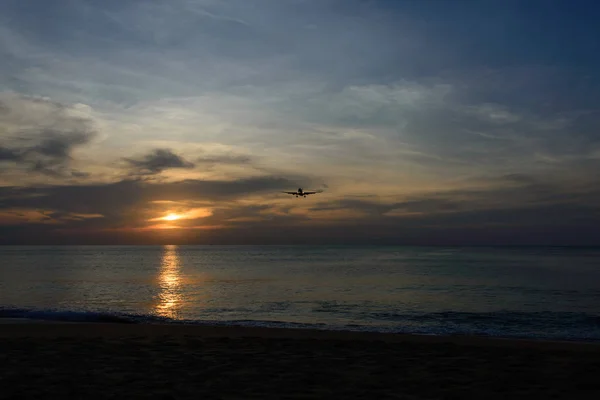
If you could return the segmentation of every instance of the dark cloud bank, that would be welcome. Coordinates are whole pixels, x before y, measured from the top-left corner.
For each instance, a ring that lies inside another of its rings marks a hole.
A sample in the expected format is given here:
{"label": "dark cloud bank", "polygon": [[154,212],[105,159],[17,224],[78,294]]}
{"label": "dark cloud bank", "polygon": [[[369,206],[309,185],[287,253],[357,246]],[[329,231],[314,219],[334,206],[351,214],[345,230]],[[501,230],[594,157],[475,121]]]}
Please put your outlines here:
{"label": "dark cloud bank", "polygon": [[169,149],[156,149],[150,153],[137,159],[125,158],[126,163],[132,168],[133,172],[143,175],[153,175],[158,174],[168,169],[192,169],[196,165],[185,160],[180,156],[174,153]]}
{"label": "dark cloud bank", "polygon": [[[303,216],[287,213],[290,209],[267,205],[241,206],[235,201],[251,194],[273,195],[282,187],[289,187],[296,183],[284,178],[264,177],[232,181],[209,181],[189,180],[171,183],[161,183],[132,179],[109,184],[56,186],[31,188],[7,187],[0,188],[0,211],[15,208],[37,210],[51,210],[50,216],[58,220],[73,214],[103,214],[103,218],[81,219],[64,219],[62,224],[32,223],[0,227],[0,244],[74,244],[78,243],[145,244],[157,243],[244,244],[346,244],[352,243],[426,245],[600,245],[600,189],[586,185],[568,187],[545,186],[532,177],[523,177],[515,181],[514,177],[505,177],[512,184],[484,190],[460,190],[419,196],[392,203],[384,203],[368,199],[350,198],[333,201],[313,200],[312,212],[338,210],[354,210],[360,212],[361,217],[336,222],[312,219],[311,213]],[[140,226],[140,213],[150,202],[159,200],[211,203],[215,206],[213,215],[202,219],[182,222],[183,226],[221,226],[214,229],[183,229],[152,231],[119,231],[112,228]]]}
{"label": "dark cloud bank", "polygon": [[149,154],[133,158],[125,158],[124,161],[129,168],[132,175],[156,175],[168,169],[193,169],[197,167],[201,167],[207,169],[217,165],[252,165],[252,158],[246,155],[211,155],[199,157],[193,162],[188,161],[181,156],[175,153],[170,149],[162,148],[152,150]]}
{"label": "dark cloud bank", "polygon": [[23,168],[31,172],[55,176],[72,176],[81,177],[86,175],[69,167],[72,160],[72,153],[75,148],[89,144],[96,134],[92,121],[88,118],[73,115],[68,108],[61,104],[50,100],[16,95],[11,95],[0,98],[0,152],[0,172],[4,172],[10,168]]}

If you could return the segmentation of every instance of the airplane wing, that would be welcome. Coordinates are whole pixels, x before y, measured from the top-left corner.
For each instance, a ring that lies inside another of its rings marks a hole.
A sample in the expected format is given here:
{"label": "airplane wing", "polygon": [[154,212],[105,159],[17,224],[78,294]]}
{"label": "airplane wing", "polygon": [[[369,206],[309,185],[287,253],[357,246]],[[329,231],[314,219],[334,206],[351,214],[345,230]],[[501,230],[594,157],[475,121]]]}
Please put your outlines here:
{"label": "airplane wing", "polygon": [[298,193],[296,192],[292,192],[284,191],[282,193],[290,194],[293,195]]}
{"label": "airplane wing", "polygon": [[303,192],[304,195],[314,194],[318,193],[315,191],[311,191],[307,192]]}

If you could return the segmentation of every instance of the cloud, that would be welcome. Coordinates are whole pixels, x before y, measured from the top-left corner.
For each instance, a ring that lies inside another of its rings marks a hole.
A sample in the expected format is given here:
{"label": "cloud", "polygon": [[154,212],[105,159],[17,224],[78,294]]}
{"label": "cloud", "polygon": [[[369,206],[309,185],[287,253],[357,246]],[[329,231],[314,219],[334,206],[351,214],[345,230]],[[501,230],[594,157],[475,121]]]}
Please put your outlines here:
{"label": "cloud", "polygon": [[215,156],[206,156],[200,157],[195,161],[200,164],[208,164],[212,165],[217,164],[243,165],[251,164],[253,160],[252,157],[245,155],[217,155]]}
{"label": "cloud", "polygon": [[298,183],[281,177],[268,176],[226,181],[214,181],[188,180],[172,182],[149,182],[137,179],[133,179],[104,184],[99,184],[28,187],[0,187],[0,210],[9,210],[13,208],[47,210],[55,212],[83,214],[100,214],[106,216],[106,223],[120,225],[127,223],[143,224],[145,211],[156,209],[151,204],[162,201],[190,203],[202,202],[217,205],[221,202],[225,202],[260,194],[277,193],[282,189]]}
{"label": "cloud", "polygon": [[[411,221],[420,220],[425,226],[432,225],[435,229],[456,228],[472,226],[487,227],[491,229],[495,226],[513,226],[516,230],[520,226],[542,226],[551,223],[571,225],[575,220],[583,224],[600,219],[600,190],[597,189],[597,178],[582,177],[578,180],[553,180],[549,177],[536,177],[523,174],[511,174],[492,179],[488,177],[480,182],[463,188],[409,195],[398,201],[386,201],[375,196],[354,198],[350,196],[337,200],[321,201],[311,207],[310,211],[326,211],[351,210],[358,211],[365,219],[381,221],[397,221],[403,225]],[[552,216],[553,209],[558,213]]]}
{"label": "cloud", "polygon": [[0,163],[6,163],[19,167],[23,167],[32,172],[37,172],[50,175],[60,175],[79,174],[70,168],[73,152],[76,148],[89,144],[97,133],[91,118],[87,117],[79,108],[66,106],[48,99],[25,96],[9,93],[1,93],[0,102],[3,111],[0,115]]}
{"label": "cloud", "polygon": [[385,204],[355,199],[343,199],[341,200],[326,202],[319,202],[308,210],[313,211],[333,211],[345,209],[355,210],[369,214],[378,215],[382,215],[394,209],[394,205]]}
{"label": "cloud", "polygon": [[195,160],[196,165],[206,171],[222,170],[225,167],[240,167],[247,171],[263,171],[267,173],[272,172],[267,168],[261,167],[257,162],[256,157],[244,154],[240,154],[216,152],[216,153],[209,155],[204,155],[197,158]]}
{"label": "cloud", "polygon": [[382,216],[394,211],[398,211],[402,214],[410,214],[414,213],[434,215],[441,212],[454,212],[463,208],[458,201],[445,198],[429,198],[425,197],[399,202],[388,203],[382,202],[357,199],[345,199],[323,203],[319,203],[314,207],[309,208],[312,211],[332,211],[345,209],[358,211],[367,215]]}
{"label": "cloud", "polygon": [[[160,234],[148,231],[148,221],[175,212],[191,216],[177,222],[181,233],[168,233],[179,243],[347,243],[447,244],[536,244],[573,243],[578,240],[582,244],[600,241],[600,191],[588,182],[549,184],[542,177],[524,176],[498,176],[493,186],[449,190],[424,193],[389,202],[372,198],[319,199],[317,204],[278,202],[274,193],[298,183],[274,176],[230,181],[211,181],[189,180],[174,182],[150,182],[138,180],[127,180],[109,184],[60,186],[32,188],[0,187],[0,214],[20,212],[23,217],[11,216],[20,224],[5,225],[4,232],[15,240],[48,233],[46,241],[55,237],[48,232],[57,232],[56,240],[69,237],[75,241],[84,239],[123,243],[152,242],[160,240]],[[338,209],[359,211],[342,218],[334,218]],[[209,229],[201,237],[192,233],[199,229]],[[588,236],[575,238],[571,235],[578,231]],[[43,210],[43,217],[32,214],[35,210]]]}
{"label": "cloud", "polygon": [[12,149],[4,148],[0,147],[0,162],[5,161],[11,161],[15,162],[21,160],[21,157],[18,152]]}
{"label": "cloud", "polygon": [[165,170],[170,169],[191,169],[195,167],[195,164],[187,161],[169,149],[156,149],[144,156],[137,158],[125,158],[126,163],[132,168],[134,174],[143,175],[154,175],[159,174]]}
{"label": "cloud", "polygon": [[514,173],[512,174],[508,174],[500,177],[501,180],[513,183],[530,185],[536,183],[537,183],[537,179],[529,175],[520,173]]}

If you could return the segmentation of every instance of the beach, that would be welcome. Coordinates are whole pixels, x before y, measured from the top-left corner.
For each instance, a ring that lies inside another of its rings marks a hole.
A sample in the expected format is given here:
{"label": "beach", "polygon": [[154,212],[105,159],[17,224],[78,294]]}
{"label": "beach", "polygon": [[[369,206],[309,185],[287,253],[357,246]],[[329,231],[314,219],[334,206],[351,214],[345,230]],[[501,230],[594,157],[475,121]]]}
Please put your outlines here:
{"label": "beach", "polygon": [[150,398],[173,399],[191,398],[226,399],[400,398],[411,399],[471,398],[596,398],[600,393],[600,344],[507,339],[461,336],[429,336],[316,330],[157,324],[63,323],[6,319],[0,324],[1,398],[47,398],[60,396],[66,398]]}

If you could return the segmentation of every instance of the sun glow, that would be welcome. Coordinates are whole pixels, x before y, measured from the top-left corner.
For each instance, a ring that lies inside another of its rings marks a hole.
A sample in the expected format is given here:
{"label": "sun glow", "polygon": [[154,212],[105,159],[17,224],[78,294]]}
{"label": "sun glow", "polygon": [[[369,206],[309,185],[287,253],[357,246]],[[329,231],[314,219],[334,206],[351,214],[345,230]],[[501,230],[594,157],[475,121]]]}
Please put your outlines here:
{"label": "sun glow", "polygon": [[171,213],[161,219],[168,221],[172,221],[177,220],[181,218],[181,216],[173,213]]}
{"label": "sun glow", "polygon": [[169,221],[186,220],[204,218],[212,215],[211,209],[206,208],[192,208],[187,210],[165,211],[163,216],[154,218],[148,220],[150,221]]}
{"label": "sun glow", "polygon": [[162,215],[146,220],[155,224],[145,227],[148,229],[175,229],[197,227],[199,225],[193,222],[196,220],[208,217],[212,215],[211,209],[207,208],[193,208],[186,210],[179,209],[175,210],[165,210],[161,213]]}

